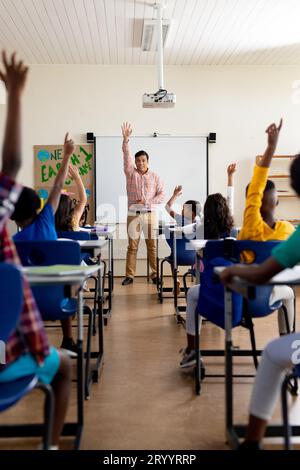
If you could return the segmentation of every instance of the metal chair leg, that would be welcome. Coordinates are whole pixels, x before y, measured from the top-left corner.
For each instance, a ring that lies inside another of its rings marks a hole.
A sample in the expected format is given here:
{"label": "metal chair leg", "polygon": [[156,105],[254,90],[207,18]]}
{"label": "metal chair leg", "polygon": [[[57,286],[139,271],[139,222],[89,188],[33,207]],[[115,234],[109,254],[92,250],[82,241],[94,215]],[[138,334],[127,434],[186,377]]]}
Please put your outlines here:
{"label": "metal chair leg", "polygon": [[187,285],[187,277],[189,274],[189,272],[186,272],[183,276],[183,281],[185,296],[185,298],[187,298],[187,294],[188,290]]}
{"label": "metal chair leg", "polygon": [[290,334],[291,333],[291,329],[290,328],[288,316],[286,307],[283,304],[281,308],[283,310],[285,322],[286,330],[286,334]]}
{"label": "metal chair leg", "polygon": [[85,399],[89,399],[89,390],[90,374],[90,370],[91,348],[91,343],[92,331],[94,316],[92,311],[89,307],[85,306],[84,308],[89,311],[88,312],[89,317],[88,324],[87,345],[86,353],[85,368]]}
{"label": "metal chair leg", "polygon": [[199,346],[200,341],[199,334],[199,315],[197,311],[197,309],[195,309],[195,347],[196,357],[195,378],[195,391],[197,395],[200,395],[201,388],[200,367]]}
{"label": "metal chair leg", "polygon": [[288,411],[287,396],[287,386],[291,376],[287,376],[283,382],[281,389],[282,408],[283,428],[284,438],[284,442],[285,450],[291,450],[291,429],[289,423]]}

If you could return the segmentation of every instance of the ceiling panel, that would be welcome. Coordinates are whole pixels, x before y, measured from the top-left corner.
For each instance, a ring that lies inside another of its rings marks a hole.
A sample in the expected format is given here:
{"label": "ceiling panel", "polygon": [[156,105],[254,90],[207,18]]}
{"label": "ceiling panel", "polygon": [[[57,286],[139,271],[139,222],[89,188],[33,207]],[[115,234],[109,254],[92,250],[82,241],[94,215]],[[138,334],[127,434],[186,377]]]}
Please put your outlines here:
{"label": "ceiling panel", "polygon": [[[137,65],[154,64],[156,60],[156,51],[143,52],[140,46],[144,19],[155,19],[156,13],[151,0],[0,0],[0,47],[10,50],[17,50],[27,63],[44,64],[78,64]],[[171,29],[164,53],[165,63],[174,65],[300,65],[300,29],[298,24],[300,15],[300,0],[166,0],[162,18],[171,20]]]}

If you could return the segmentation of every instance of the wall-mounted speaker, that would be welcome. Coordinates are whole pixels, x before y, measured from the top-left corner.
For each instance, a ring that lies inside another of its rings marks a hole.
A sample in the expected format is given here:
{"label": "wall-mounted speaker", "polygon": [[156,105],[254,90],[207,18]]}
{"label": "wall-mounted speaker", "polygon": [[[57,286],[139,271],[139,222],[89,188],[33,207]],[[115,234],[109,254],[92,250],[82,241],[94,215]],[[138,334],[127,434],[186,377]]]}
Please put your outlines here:
{"label": "wall-mounted speaker", "polygon": [[208,140],[209,143],[216,143],[216,133],[209,133]]}
{"label": "wall-mounted speaker", "polygon": [[86,137],[87,144],[88,143],[94,143],[94,133],[92,132],[87,132]]}

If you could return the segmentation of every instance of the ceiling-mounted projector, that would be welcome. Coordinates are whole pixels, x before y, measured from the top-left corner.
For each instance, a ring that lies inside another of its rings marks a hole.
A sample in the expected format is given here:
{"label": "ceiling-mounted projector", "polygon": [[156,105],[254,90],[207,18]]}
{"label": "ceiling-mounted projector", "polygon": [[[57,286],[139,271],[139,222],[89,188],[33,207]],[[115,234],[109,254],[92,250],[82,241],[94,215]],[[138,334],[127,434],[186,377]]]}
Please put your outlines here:
{"label": "ceiling-mounted projector", "polygon": [[144,93],[143,98],[143,108],[171,108],[175,106],[176,100],[176,95],[173,93],[167,91],[164,87],[163,62],[163,31],[162,8],[163,8],[161,4],[155,4],[154,7],[157,11],[157,53],[158,75],[159,88],[157,92],[153,93]]}
{"label": "ceiling-mounted projector", "polygon": [[168,93],[167,90],[160,89],[155,93],[145,93],[143,96],[143,107],[146,108],[171,108],[175,106],[176,100],[176,95],[173,93]]}

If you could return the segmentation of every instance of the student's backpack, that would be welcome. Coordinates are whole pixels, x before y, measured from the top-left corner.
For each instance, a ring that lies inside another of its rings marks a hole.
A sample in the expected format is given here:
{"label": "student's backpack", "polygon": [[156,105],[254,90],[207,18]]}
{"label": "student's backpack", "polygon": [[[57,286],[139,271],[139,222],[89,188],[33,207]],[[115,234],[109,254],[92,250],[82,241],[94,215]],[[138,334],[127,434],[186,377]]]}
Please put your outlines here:
{"label": "student's backpack", "polygon": [[[198,300],[197,311],[200,315],[223,329],[225,328],[225,313],[224,290],[224,285],[215,277],[214,268],[220,266],[230,266],[239,262],[234,256],[234,241],[222,240],[208,243],[204,251],[204,259],[203,257],[204,269],[200,276],[200,294]],[[232,328],[240,324],[242,319],[243,299],[241,295],[234,292],[232,296]],[[215,253],[224,256],[212,256],[215,250]],[[215,246],[216,250],[213,249]]]}

